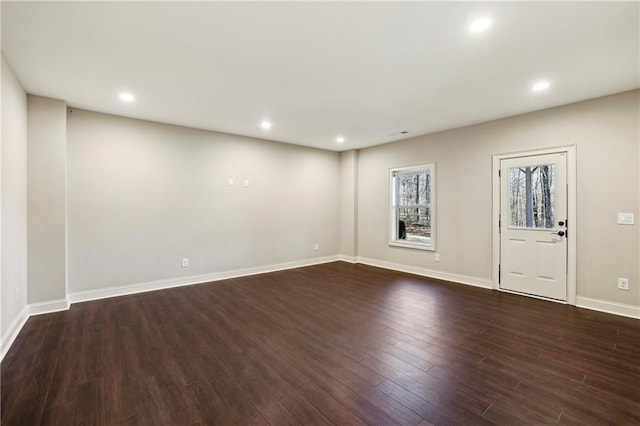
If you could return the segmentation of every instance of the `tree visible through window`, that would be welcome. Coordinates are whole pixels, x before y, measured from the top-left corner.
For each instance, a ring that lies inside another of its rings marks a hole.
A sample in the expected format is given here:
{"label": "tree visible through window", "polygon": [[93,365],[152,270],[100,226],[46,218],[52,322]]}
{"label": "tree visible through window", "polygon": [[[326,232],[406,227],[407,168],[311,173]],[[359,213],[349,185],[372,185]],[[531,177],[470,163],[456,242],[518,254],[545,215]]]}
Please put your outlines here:
{"label": "tree visible through window", "polygon": [[555,165],[544,165],[510,168],[509,172],[510,204],[510,226],[525,228],[553,228],[555,221]]}
{"label": "tree visible through window", "polygon": [[434,179],[433,164],[423,166],[391,170],[392,207],[391,218],[391,244],[412,247],[434,249],[434,231],[433,198]]}

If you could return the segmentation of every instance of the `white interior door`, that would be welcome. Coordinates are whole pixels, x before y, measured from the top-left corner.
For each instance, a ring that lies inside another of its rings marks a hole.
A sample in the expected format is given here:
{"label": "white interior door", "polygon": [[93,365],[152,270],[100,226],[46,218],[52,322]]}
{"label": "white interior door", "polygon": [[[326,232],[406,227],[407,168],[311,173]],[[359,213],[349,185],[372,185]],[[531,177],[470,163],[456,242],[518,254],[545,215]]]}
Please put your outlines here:
{"label": "white interior door", "polygon": [[532,295],[567,301],[567,234],[570,230],[567,225],[567,165],[566,152],[504,159],[500,160],[500,288]]}

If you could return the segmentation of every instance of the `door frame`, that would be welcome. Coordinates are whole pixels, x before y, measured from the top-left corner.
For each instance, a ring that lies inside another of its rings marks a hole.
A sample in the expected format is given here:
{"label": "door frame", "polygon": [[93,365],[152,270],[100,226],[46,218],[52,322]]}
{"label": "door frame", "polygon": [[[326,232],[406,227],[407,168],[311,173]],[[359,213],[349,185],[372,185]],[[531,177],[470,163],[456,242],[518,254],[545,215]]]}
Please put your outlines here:
{"label": "door frame", "polygon": [[[501,291],[563,303],[576,306],[576,246],[577,214],[576,156],[576,145],[564,146],[492,155],[492,273],[493,289]],[[500,180],[499,173],[501,160],[555,153],[565,153],[567,158],[567,218],[568,222],[567,251],[567,302],[559,301],[538,296],[528,295],[501,289],[499,284],[500,246],[500,229],[499,225],[500,215]]]}

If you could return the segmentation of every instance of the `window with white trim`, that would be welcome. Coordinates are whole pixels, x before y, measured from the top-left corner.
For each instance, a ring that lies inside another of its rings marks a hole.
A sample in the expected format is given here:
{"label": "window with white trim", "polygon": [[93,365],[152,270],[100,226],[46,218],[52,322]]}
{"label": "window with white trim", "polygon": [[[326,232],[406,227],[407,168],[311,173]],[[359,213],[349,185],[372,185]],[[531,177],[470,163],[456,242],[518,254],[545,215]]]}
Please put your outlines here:
{"label": "window with white trim", "polygon": [[427,250],[435,250],[435,164],[390,169],[391,202],[390,245]]}

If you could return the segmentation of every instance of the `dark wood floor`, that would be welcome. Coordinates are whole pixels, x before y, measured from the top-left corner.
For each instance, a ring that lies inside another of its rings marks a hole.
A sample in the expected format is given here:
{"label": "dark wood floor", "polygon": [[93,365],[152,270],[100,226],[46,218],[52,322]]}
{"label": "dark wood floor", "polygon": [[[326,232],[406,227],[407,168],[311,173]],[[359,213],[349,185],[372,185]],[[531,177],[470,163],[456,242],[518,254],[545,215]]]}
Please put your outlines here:
{"label": "dark wood floor", "polygon": [[338,262],[317,266],[73,305],[69,311],[30,318],[1,365],[2,425],[171,425],[328,424],[351,425],[435,424],[458,425],[505,424],[640,424],[640,321],[542,301],[364,266]]}

